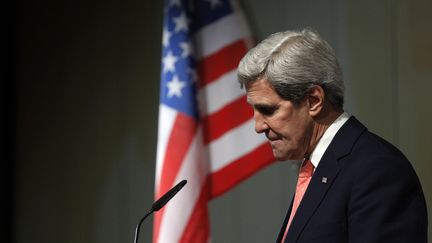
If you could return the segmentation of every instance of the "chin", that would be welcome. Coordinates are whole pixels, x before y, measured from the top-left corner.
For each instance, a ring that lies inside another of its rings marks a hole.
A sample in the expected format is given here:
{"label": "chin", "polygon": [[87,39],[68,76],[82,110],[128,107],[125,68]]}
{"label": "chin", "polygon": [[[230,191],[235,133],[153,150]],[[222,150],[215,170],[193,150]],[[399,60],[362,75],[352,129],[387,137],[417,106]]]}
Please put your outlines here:
{"label": "chin", "polygon": [[290,160],[295,161],[304,159],[304,156],[298,156],[294,153],[284,152],[285,153],[274,151],[273,150],[273,154],[276,160],[281,161],[286,161]]}
{"label": "chin", "polygon": [[273,154],[276,160],[281,161],[290,160],[290,156],[289,156],[285,154],[278,153],[274,151],[273,150]]}

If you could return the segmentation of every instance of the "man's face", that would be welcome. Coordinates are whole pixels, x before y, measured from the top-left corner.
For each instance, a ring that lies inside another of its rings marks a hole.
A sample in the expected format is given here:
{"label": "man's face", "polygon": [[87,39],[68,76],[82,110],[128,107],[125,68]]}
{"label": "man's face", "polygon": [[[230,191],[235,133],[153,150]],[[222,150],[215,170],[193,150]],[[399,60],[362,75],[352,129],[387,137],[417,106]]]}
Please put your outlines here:
{"label": "man's face", "polygon": [[297,105],[290,101],[282,99],[273,89],[265,79],[261,79],[252,83],[246,87],[247,93],[247,101],[252,106],[254,111],[255,129],[257,133],[264,133],[267,138],[270,142],[274,155],[277,160],[296,160],[303,159],[308,150],[313,129],[313,121],[309,113],[309,106],[306,99]]}

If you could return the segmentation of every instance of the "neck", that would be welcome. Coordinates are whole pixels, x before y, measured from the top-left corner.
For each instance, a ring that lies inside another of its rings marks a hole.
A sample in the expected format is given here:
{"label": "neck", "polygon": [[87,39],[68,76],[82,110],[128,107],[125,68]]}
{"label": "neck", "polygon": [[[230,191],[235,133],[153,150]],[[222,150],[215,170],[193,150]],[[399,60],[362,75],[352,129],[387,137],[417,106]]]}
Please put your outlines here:
{"label": "neck", "polygon": [[312,152],[325,132],[338,117],[344,112],[342,109],[338,110],[336,110],[331,107],[326,107],[326,109],[323,109],[319,116],[315,117],[314,119],[313,130],[311,136],[309,147],[308,149],[305,157],[309,157]]}

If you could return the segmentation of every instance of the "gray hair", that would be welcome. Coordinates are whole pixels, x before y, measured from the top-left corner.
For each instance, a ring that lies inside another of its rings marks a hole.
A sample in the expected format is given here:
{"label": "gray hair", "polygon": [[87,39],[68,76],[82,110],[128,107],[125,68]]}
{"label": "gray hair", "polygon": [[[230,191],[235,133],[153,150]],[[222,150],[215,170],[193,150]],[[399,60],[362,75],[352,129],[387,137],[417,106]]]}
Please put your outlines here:
{"label": "gray hair", "polygon": [[249,51],[241,60],[238,69],[238,79],[242,87],[252,83],[260,79],[266,79],[274,89],[278,95],[284,99],[299,103],[310,91],[316,85],[321,86],[325,93],[325,98],[334,108],[342,108],[344,101],[344,86],[342,78],[342,72],[339,65],[334,51],[328,43],[315,32],[308,29],[300,31],[293,31],[279,32],[271,35]]}

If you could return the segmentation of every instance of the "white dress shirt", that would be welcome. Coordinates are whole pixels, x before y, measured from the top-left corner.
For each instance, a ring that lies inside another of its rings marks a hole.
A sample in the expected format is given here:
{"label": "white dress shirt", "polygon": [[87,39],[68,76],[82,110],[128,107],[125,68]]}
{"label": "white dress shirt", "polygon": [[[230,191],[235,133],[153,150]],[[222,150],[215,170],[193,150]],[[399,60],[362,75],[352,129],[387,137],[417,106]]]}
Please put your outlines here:
{"label": "white dress shirt", "polygon": [[317,168],[322,157],[324,153],[330,144],[336,134],[343,125],[350,117],[349,113],[344,112],[328,127],[319,141],[309,158],[314,166],[315,170]]}

